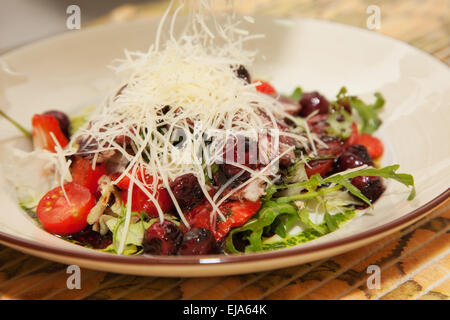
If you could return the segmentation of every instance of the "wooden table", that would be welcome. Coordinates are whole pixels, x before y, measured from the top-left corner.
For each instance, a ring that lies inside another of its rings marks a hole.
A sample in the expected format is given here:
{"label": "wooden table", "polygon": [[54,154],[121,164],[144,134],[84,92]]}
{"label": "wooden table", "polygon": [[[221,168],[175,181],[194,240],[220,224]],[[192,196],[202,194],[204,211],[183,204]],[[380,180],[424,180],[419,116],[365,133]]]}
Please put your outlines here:
{"label": "wooden table", "polygon": [[[3,299],[446,299],[450,298],[450,201],[447,200],[421,221],[382,240],[365,247],[324,260],[274,271],[237,276],[206,278],[169,278],[128,276],[83,269],[81,290],[68,290],[66,286],[67,274],[65,265],[26,255],[0,245],[0,294]],[[377,31],[401,40],[428,52],[450,65],[450,48],[449,44],[450,26],[449,16],[450,4],[449,0],[344,0],[249,0],[236,2],[238,11],[249,14],[262,14],[282,16],[295,16],[336,21],[365,28],[368,15],[365,11],[369,5],[377,5],[381,11],[381,28]],[[143,17],[161,15],[167,5],[166,0],[139,6],[124,5],[94,23],[95,24],[123,21]],[[367,290],[367,267],[375,264],[381,268],[381,284],[379,289]]]}

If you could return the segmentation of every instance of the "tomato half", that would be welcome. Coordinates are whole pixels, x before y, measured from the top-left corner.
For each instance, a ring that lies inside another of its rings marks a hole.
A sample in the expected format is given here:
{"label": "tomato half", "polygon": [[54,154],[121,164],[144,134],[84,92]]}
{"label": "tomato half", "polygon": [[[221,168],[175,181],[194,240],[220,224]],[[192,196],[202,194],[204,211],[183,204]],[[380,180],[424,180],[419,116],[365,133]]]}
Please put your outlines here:
{"label": "tomato half", "polygon": [[382,141],[377,138],[368,134],[364,133],[359,133],[355,138],[353,142],[353,144],[359,144],[365,146],[370,156],[375,159],[376,158],[380,157],[383,153],[384,151],[384,147]]}
{"label": "tomato half", "polygon": [[214,234],[217,240],[224,238],[229,232],[232,227],[238,227],[242,225],[250,219],[260,209],[261,205],[261,199],[255,202],[251,201],[233,201],[227,202],[223,204],[219,207],[221,211],[227,219],[218,223]]}
{"label": "tomato half", "polygon": [[[153,178],[151,175],[147,173],[145,169],[142,170],[138,169],[135,174],[138,181],[145,183],[150,186],[153,182]],[[122,190],[127,190],[131,181],[130,177],[124,175],[116,184],[117,187]],[[122,173],[119,172],[111,174],[111,178],[114,180],[118,179],[121,175]],[[131,175],[131,171],[129,174]]]}
{"label": "tomato half", "polygon": [[[131,200],[132,206],[132,211],[137,212],[145,212],[150,217],[158,217],[158,211],[155,205],[149,197],[139,187],[135,185],[133,188]],[[165,213],[171,211],[173,208],[173,203],[171,198],[169,194],[165,188],[159,188],[156,193],[152,190],[148,190],[150,194],[154,196],[158,203],[161,209]],[[127,203],[128,199],[128,190],[123,190],[121,195],[123,203]]]}
{"label": "tomato half", "polygon": [[256,86],[256,90],[262,93],[267,94],[275,94],[276,92],[275,88],[269,83],[265,81],[259,80],[255,80],[254,83],[259,82],[260,84]]}
{"label": "tomato half", "polygon": [[[139,212],[145,212],[151,217],[158,217],[158,212],[156,206],[148,196],[136,184],[133,187],[131,202],[132,202],[132,211]],[[165,188],[158,188],[156,194],[151,188],[147,188],[148,192],[154,196],[163,212],[170,212],[173,208],[173,202],[168,192]],[[122,192],[121,196],[122,200],[125,204],[128,200],[128,190],[131,180],[128,176],[125,176],[115,184]],[[153,181],[153,177],[144,170],[137,169],[136,172],[136,176],[137,180],[148,185],[152,185]],[[121,173],[115,173],[111,175],[111,176],[114,181],[120,177]]]}
{"label": "tomato half", "polygon": [[185,215],[191,227],[204,228],[211,230],[217,241],[222,240],[229,232],[234,227],[239,227],[249,220],[251,217],[257,213],[261,206],[261,201],[259,200],[255,202],[249,201],[232,201],[226,202],[219,206],[220,211],[224,214],[227,220],[218,222],[215,226],[211,225],[210,215],[212,211],[212,207],[208,201],[205,201],[188,212]]}
{"label": "tomato half", "polygon": [[63,148],[68,144],[68,141],[61,130],[58,120],[54,117],[49,115],[45,115],[35,114],[32,119],[32,128],[33,144],[36,149],[43,149],[47,150],[51,152],[55,152],[56,143],[51,134],[52,132],[59,145]]}
{"label": "tomato half", "polygon": [[106,166],[104,163],[100,164],[96,164],[95,169],[92,169],[92,163],[88,160],[80,157],[76,157],[72,165],[72,172],[71,170],[72,178],[72,182],[76,183],[85,187],[89,189],[92,194],[96,193],[98,188],[98,181],[102,176],[107,174]]}
{"label": "tomato half", "polygon": [[61,187],[54,188],[47,193],[40,201],[37,208],[37,217],[45,229],[50,232],[61,235],[66,235],[76,233],[84,229],[87,225],[87,217],[90,211],[95,206],[95,200],[88,188],[82,186],[72,182],[64,185],[64,190],[70,202],[68,202]]}

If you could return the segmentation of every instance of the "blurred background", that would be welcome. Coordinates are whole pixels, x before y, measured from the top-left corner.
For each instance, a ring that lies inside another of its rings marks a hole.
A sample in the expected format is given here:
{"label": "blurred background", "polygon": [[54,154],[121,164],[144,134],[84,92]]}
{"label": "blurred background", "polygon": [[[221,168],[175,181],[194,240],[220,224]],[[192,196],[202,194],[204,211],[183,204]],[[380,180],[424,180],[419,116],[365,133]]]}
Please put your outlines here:
{"label": "blurred background", "polygon": [[125,1],[121,0],[0,0],[0,50],[21,45],[28,42],[33,41],[62,32],[67,30],[66,25],[66,20],[68,16],[66,12],[67,7],[74,4],[80,6],[82,12],[81,19],[82,24],[86,24],[108,13],[115,8],[125,4],[139,4],[158,1],[140,0],[129,0]]}
{"label": "blurred background", "polygon": [[[447,273],[450,269],[448,231],[450,212],[446,209],[437,212],[430,218],[415,225],[413,230],[392,235],[392,244],[381,242],[316,264],[308,264],[274,271],[243,276],[211,278],[180,278],[138,277],[83,270],[83,275],[88,280],[81,290],[67,290],[66,285],[67,274],[65,265],[29,256],[0,245],[0,299],[217,299],[333,299],[450,299],[450,279]],[[450,0],[234,0],[235,8],[238,12],[249,15],[265,15],[319,19],[333,21],[367,29],[369,16],[374,13],[369,8],[378,8],[381,19],[379,27],[371,30],[399,39],[427,52],[450,66]],[[129,20],[160,16],[169,4],[167,0],[0,0],[0,54],[23,45],[63,32],[79,32],[67,30],[66,23],[68,16],[66,10],[69,5],[78,5],[81,10],[81,29],[105,23],[122,23]],[[383,268],[382,287],[373,295],[362,289],[367,267],[373,265],[374,261]],[[214,0],[217,10],[223,10],[228,0]]]}
{"label": "blurred background", "polygon": [[[256,14],[273,15],[287,17],[291,16],[329,20],[361,27],[367,29],[367,20],[371,13],[370,8],[376,7],[380,9],[381,21],[380,28],[372,31],[382,33],[409,43],[433,54],[448,64],[450,63],[449,41],[450,37],[450,0],[234,0],[235,9],[239,12],[252,15]],[[78,5],[81,10],[81,28],[96,24],[107,23],[116,23],[133,19],[161,15],[168,5],[169,0],[0,0],[0,53],[18,46],[50,36],[58,33],[67,31],[66,21],[69,16],[66,12],[68,5]],[[217,10],[223,10],[231,0],[213,0]]]}

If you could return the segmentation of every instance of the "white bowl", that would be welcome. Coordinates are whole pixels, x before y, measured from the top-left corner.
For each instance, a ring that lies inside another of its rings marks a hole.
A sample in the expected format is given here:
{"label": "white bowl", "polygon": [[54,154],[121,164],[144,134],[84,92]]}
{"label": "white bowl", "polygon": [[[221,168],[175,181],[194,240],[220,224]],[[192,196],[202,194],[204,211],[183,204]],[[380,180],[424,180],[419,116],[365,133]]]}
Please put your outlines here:
{"label": "white bowl", "polygon": [[[373,213],[356,218],[339,230],[317,240],[290,248],[269,252],[251,254],[171,257],[121,256],[98,252],[66,242],[38,228],[20,208],[13,195],[13,187],[5,179],[4,169],[0,174],[0,200],[3,209],[0,214],[0,242],[22,251],[52,260],[94,269],[131,274],[169,276],[210,276],[253,272],[290,266],[338,254],[379,239],[421,218],[450,195],[450,156],[448,140],[450,136],[450,75],[448,67],[431,56],[404,43],[369,31],[324,21],[300,20],[279,21],[257,16],[255,24],[248,26],[251,31],[265,33],[266,37],[251,43],[261,54],[252,71],[253,75],[268,77],[280,92],[288,92],[300,85],[305,91],[318,90],[332,99],[344,84],[350,93],[371,101],[374,91],[380,91],[387,100],[382,114],[383,124],[377,134],[386,145],[382,165],[400,164],[400,172],[414,174],[418,196],[412,201],[407,201],[408,190],[398,183],[389,181],[387,191],[376,204]],[[32,114],[51,109],[60,109],[70,113],[85,106],[98,103],[113,80],[113,73],[105,67],[115,58],[123,57],[123,48],[145,50],[153,41],[158,21],[153,19],[101,26],[66,33],[10,52],[0,58],[2,63],[19,75],[13,75],[0,71],[0,105],[11,117],[30,127]],[[7,145],[23,143],[19,133],[6,121],[0,119],[0,162],[5,164]]]}

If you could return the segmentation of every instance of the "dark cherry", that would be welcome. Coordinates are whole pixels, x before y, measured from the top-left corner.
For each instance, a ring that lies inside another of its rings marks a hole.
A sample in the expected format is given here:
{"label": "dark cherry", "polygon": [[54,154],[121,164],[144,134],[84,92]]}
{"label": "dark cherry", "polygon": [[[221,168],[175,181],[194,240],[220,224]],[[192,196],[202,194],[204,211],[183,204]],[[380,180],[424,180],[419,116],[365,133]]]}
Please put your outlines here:
{"label": "dark cherry", "polygon": [[44,115],[49,115],[54,117],[58,121],[61,131],[68,139],[69,135],[70,121],[68,116],[64,113],[60,111],[55,110],[51,110],[46,112],[45,111]]}
{"label": "dark cherry", "polygon": [[76,241],[86,245],[90,245],[93,249],[103,249],[112,243],[112,235],[113,234],[109,233],[103,236],[99,232],[93,231],[91,226],[89,226],[77,233],[65,236],[66,239]]}
{"label": "dark cherry", "polygon": [[243,65],[239,65],[237,69],[235,69],[235,72],[238,78],[240,78],[244,80],[248,83],[251,83],[251,77],[248,71]]}
{"label": "dark cherry", "polygon": [[382,178],[374,176],[359,176],[351,179],[351,183],[360,190],[363,195],[367,197],[370,201],[372,203],[378,199],[381,195],[384,192],[385,188],[382,181]]}
{"label": "dark cherry", "polygon": [[369,154],[367,150],[364,146],[355,144],[350,146],[346,147],[342,153],[335,161],[334,166],[335,172],[345,171],[345,170],[361,166],[365,164],[370,166],[374,165],[373,161]]}
{"label": "dark cherry", "polygon": [[305,117],[309,116],[313,112],[317,110],[319,111],[319,114],[324,114],[328,113],[329,109],[329,103],[326,98],[316,91],[312,92],[304,93],[300,100],[300,104],[302,107],[299,113],[300,116]]}
{"label": "dark cherry", "polygon": [[182,210],[188,210],[203,200],[204,196],[202,189],[199,183],[197,178],[192,174],[184,174],[184,175],[177,177],[170,185],[172,191],[179,205]]}
{"label": "dark cherry", "polygon": [[[214,177],[216,184],[221,185],[237,174],[244,170],[243,169],[228,162],[235,162],[255,170],[258,166],[257,161],[256,152],[251,152],[250,148],[256,147],[257,143],[251,143],[247,137],[241,136],[236,136],[228,139],[224,147],[224,152],[223,157],[224,163],[219,165],[219,169],[216,173]],[[247,179],[250,177],[250,173],[245,170],[233,184],[234,185]]]}
{"label": "dark cherry", "polygon": [[216,241],[210,230],[203,228],[193,228],[186,232],[183,238],[183,241],[178,251],[178,255],[198,255],[214,253],[217,247]]}
{"label": "dark cherry", "polygon": [[171,221],[166,220],[161,224],[159,221],[152,224],[145,232],[143,243],[145,253],[156,255],[172,255],[176,254],[179,246],[183,238],[183,233],[181,229]]}

